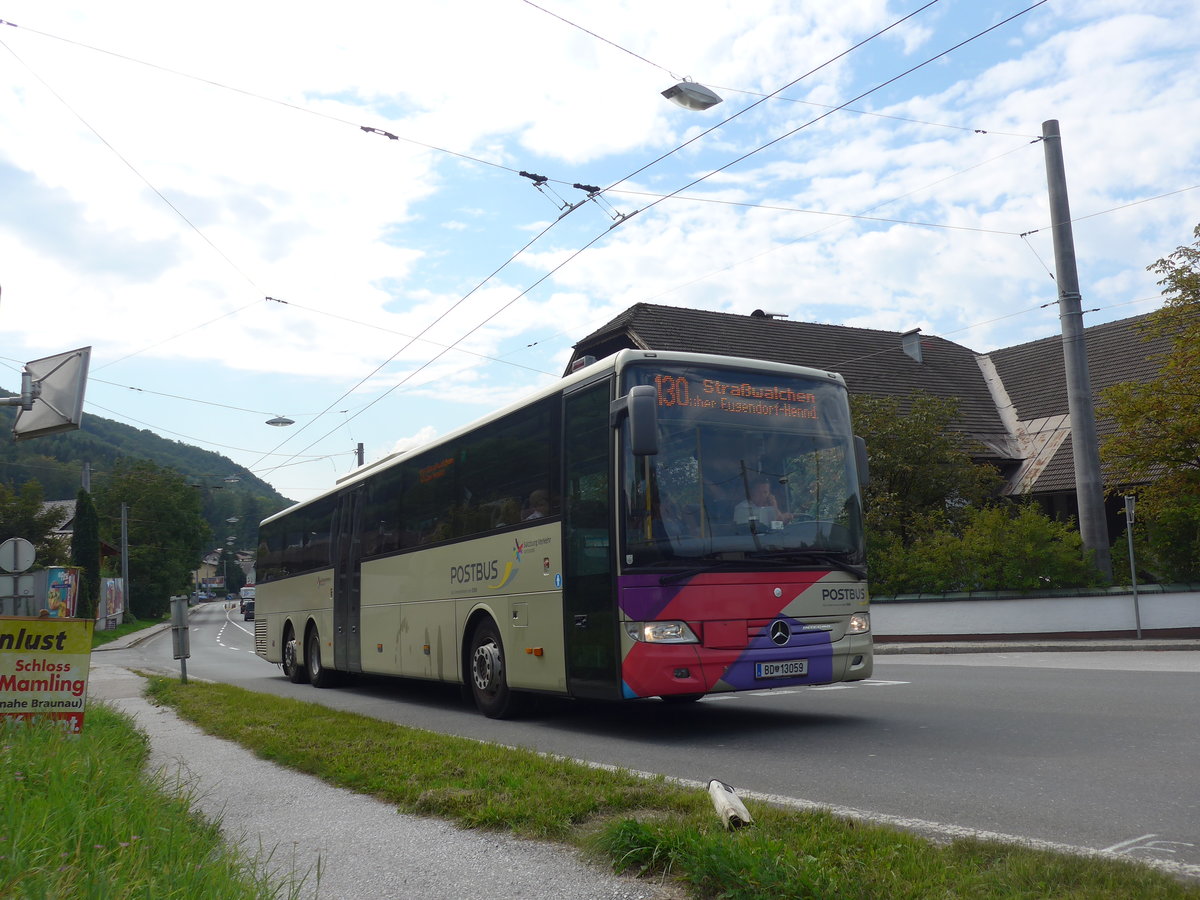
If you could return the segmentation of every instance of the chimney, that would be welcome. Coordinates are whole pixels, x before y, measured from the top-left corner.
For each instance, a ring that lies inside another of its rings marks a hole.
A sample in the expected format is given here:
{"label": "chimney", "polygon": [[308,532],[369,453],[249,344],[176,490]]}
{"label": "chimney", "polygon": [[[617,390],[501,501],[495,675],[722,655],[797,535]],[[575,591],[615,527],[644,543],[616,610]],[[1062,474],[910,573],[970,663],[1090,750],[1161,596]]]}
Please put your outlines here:
{"label": "chimney", "polygon": [[903,351],[914,360],[919,363],[923,362],[921,346],[920,327],[909,330],[901,334],[901,342]]}

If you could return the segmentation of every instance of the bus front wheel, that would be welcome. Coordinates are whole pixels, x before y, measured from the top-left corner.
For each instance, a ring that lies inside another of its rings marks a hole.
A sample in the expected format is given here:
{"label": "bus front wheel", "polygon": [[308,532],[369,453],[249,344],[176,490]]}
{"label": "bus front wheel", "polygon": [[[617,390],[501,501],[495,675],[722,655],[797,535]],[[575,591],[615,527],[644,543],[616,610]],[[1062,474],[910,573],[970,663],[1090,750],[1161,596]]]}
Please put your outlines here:
{"label": "bus front wheel", "polygon": [[474,631],[470,648],[469,667],[470,686],[477,708],[486,716],[492,718],[505,718],[513,709],[513,698],[506,679],[504,650],[501,638],[494,623],[488,619],[481,622]]}
{"label": "bus front wheel", "polygon": [[313,686],[319,688],[332,687],[334,680],[334,674],[332,670],[323,666],[321,659],[321,642],[318,630],[314,627],[308,631],[306,646],[305,661],[307,668],[308,679]]}
{"label": "bus front wheel", "polygon": [[289,624],[285,632],[282,656],[283,660],[282,665],[284,673],[292,683],[300,684],[308,681],[308,673],[305,665],[298,660],[299,645],[293,630]]}

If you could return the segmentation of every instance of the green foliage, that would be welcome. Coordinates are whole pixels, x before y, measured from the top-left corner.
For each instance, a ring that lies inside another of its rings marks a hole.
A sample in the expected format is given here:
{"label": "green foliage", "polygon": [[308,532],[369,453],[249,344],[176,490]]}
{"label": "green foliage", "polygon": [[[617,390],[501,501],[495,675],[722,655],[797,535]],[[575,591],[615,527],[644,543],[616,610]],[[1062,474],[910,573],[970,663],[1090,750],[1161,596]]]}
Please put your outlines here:
{"label": "green foliage", "polygon": [[99,593],[101,556],[98,514],[89,492],[80,489],[76,497],[75,516],[71,541],[71,562],[82,569],[78,615],[94,619]]}
{"label": "green foliage", "polygon": [[[261,520],[291,504],[270,485],[226,457],[182,442],[165,439],[149,431],[87,414],[79,430],[53,434],[18,443],[0,441],[0,482],[18,489],[34,477],[41,482],[46,499],[67,499],[75,496],[84,464],[90,463],[96,481],[104,478],[122,459],[143,459],[184,474],[190,480],[205,484],[202,513],[217,535],[235,534],[238,548],[255,548],[257,541],[257,525]],[[0,407],[0,431],[11,431],[14,412],[12,407]],[[230,524],[225,521],[235,515],[240,521]],[[1,389],[0,396],[12,396]]]}
{"label": "green foliage", "polygon": [[166,777],[147,781],[141,774],[148,753],[147,741],[129,718],[100,703],[90,700],[82,734],[69,736],[48,719],[28,724],[18,720],[0,721],[0,810],[0,897],[100,900],[104,898],[258,898],[297,897],[301,878],[271,873],[264,860],[253,861],[223,843],[219,827],[190,811],[190,797],[168,788]]}
{"label": "green foliage", "polygon": [[721,827],[706,792],[515,748],[417,730],[321,706],[217,684],[180,684],[177,679],[152,677],[150,694],[211,733],[242,743],[261,757],[306,771],[334,784],[367,793],[408,811],[445,818],[462,825],[567,841],[607,856],[614,868],[684,885],[694,897],[751,900],[820,900],[921,900],[971,897],[980,900],[1075,900],[1179,900],[1200,898],[1200,890],[1136,863],[1056,855],[1003,844],[964,840],[942,847],[895,829],[837,817],[827,813],[789,810],[747,800],[754,824],[729,833]]}
{"label": "green foliage", "polygon": [[129,576],[129,606],[134,614],[143,618],[157,618],[167,611],[171,595],[189,592],[193,572],[203,550],[210,541],[210,529],[202,517],[198,491],[177,473],[147,461],[119,460],[94,494],[102,533],[110,543],[120,544],[121,503],[127,504]]}
{"label": "green foliage", "polygon": [[53,533],[67,518],[68,513],[62,509],[43,509],[43,490],[40,482],[36,479],[25,482],[17,492],[0,482],[0,541],[15,537],[23,538],[34,545],[37,569],[67,563],[66,549],[62,540]]}
{"label": "green foliage", "polygon": [[227,547],[221,551],[219,560],[217,564],[216,573],[226,578],[225,591],[237,594],[246,583],[245,573],[237,562],[236,555],[230,552]]}
{"label": "green foliage", "polygon": [[977,464],[970,458],[974,445],[951,427],[957,415],[957,400],[915,392],[903,406],[899,398],[861,395],[852,396],[852,410],[855,430],[867,443],[872,478],[865,492],[866,520],[869,540],[908,542],[912,532],[931,514],[951,524],[960,518],[970,505],[982,503],[995,494],[1000,484],[999,475],[989,466]]}
{"label": "green foliage", "polygon": [[1200,581],[1200,356],[1196,349],[1200,344],[1200,226],[1196,226],[1194,246],[1182,246],[1148,268],[1162,276],[1159,284],[1164,287],[1165,305],[1146,319],[1146,338],[1169,338],[1171,349],[1159,359],[1159,377],[1143,384],[1117,384],[1103,392],[1101,412],[1115,421],[1118,431],[1101,446],[1101,456],[1109,471],[1108,482],[1138,497],[1135,546],[1139,564],[1161,581]]}
{"label": "green foliage", "polygon": [[1047,517],[1033,502],[1015,506],[1002,503],[966,509],[955,527],[949,527],[937,516],[925,516],[915,521],[909,542],[902,543],[893,535],[885,535],[882,545],[872,550],[878,565],[872,571],[872,588],[876,594],[961,592],[966,591],[1030,590],[1096,586],[1101,576],[1091,563],[1074,521],[1060,522]]}

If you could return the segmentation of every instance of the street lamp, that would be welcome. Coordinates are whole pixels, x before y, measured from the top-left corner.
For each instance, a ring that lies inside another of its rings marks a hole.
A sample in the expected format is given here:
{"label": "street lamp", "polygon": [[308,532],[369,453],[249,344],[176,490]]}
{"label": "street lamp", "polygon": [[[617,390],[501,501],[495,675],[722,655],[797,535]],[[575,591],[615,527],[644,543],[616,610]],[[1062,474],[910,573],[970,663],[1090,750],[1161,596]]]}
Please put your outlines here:
{"label": "street lamp", "polygon": [[722,102],[722,98],[709,88],[685,78],[674,86],[662,92],[662,95],[683,108],[695,111],[704,111]]}
{"label": "street lamp", "polygon": [[285,416],[280,415],[267,420],[266,419],[266,424],[279,427],[289,426],[295,424],[295,421]]}

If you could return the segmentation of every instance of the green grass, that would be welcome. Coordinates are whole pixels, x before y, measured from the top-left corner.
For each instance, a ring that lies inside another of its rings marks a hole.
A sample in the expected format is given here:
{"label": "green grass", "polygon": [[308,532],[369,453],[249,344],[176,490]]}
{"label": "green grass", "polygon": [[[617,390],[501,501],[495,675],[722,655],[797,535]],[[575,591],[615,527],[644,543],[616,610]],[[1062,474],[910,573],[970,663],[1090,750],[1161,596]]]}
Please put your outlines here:
{"label": "green grass", "polygon": [[297,896],[304,879],[279,880],[268,872],[280,866],[267,858],[251,858],[222,842],[219,826],[190,811],[190,796],[160,779],[148,778],[141,773],[148,753],[147,741],[128,717],[99,702],[89,704],[82,735],[68,736],[51,722],[0,721],[0,897],[106,900],[114,898],[272,898]]}
{"label": "green grass", "polygon": [[724,832],[705,792],[509,748],[421,731],[317,705],[255,693],[220,684],[181,684],[169,678],[151,677],[148,693],[210,733],[241,743],[260,756],[393,803],[403,812],[441,817],[463,825],[564,842],[584,848],[619,870],[680,882],[696,897],[730,900],[786,900],[790,898],[837,898],[841,900],[924,900],[948,898],[979,900],[1176,900],[1200,900],[1200,886],[1180,883],[1154,870],[1129,863],[1040,852],[1003,844],[964,840],[940,847],[909,834],[816,813],[800,812],[747,802],[756,824],[734,832]]}
{"label": "green grass", "polygon": [[129,634],[137,632],[169,621],[168,616],[161,619],[141,619],[125,622],[113,629],[93,630],[92,648],[98,647],[116,640]]}

